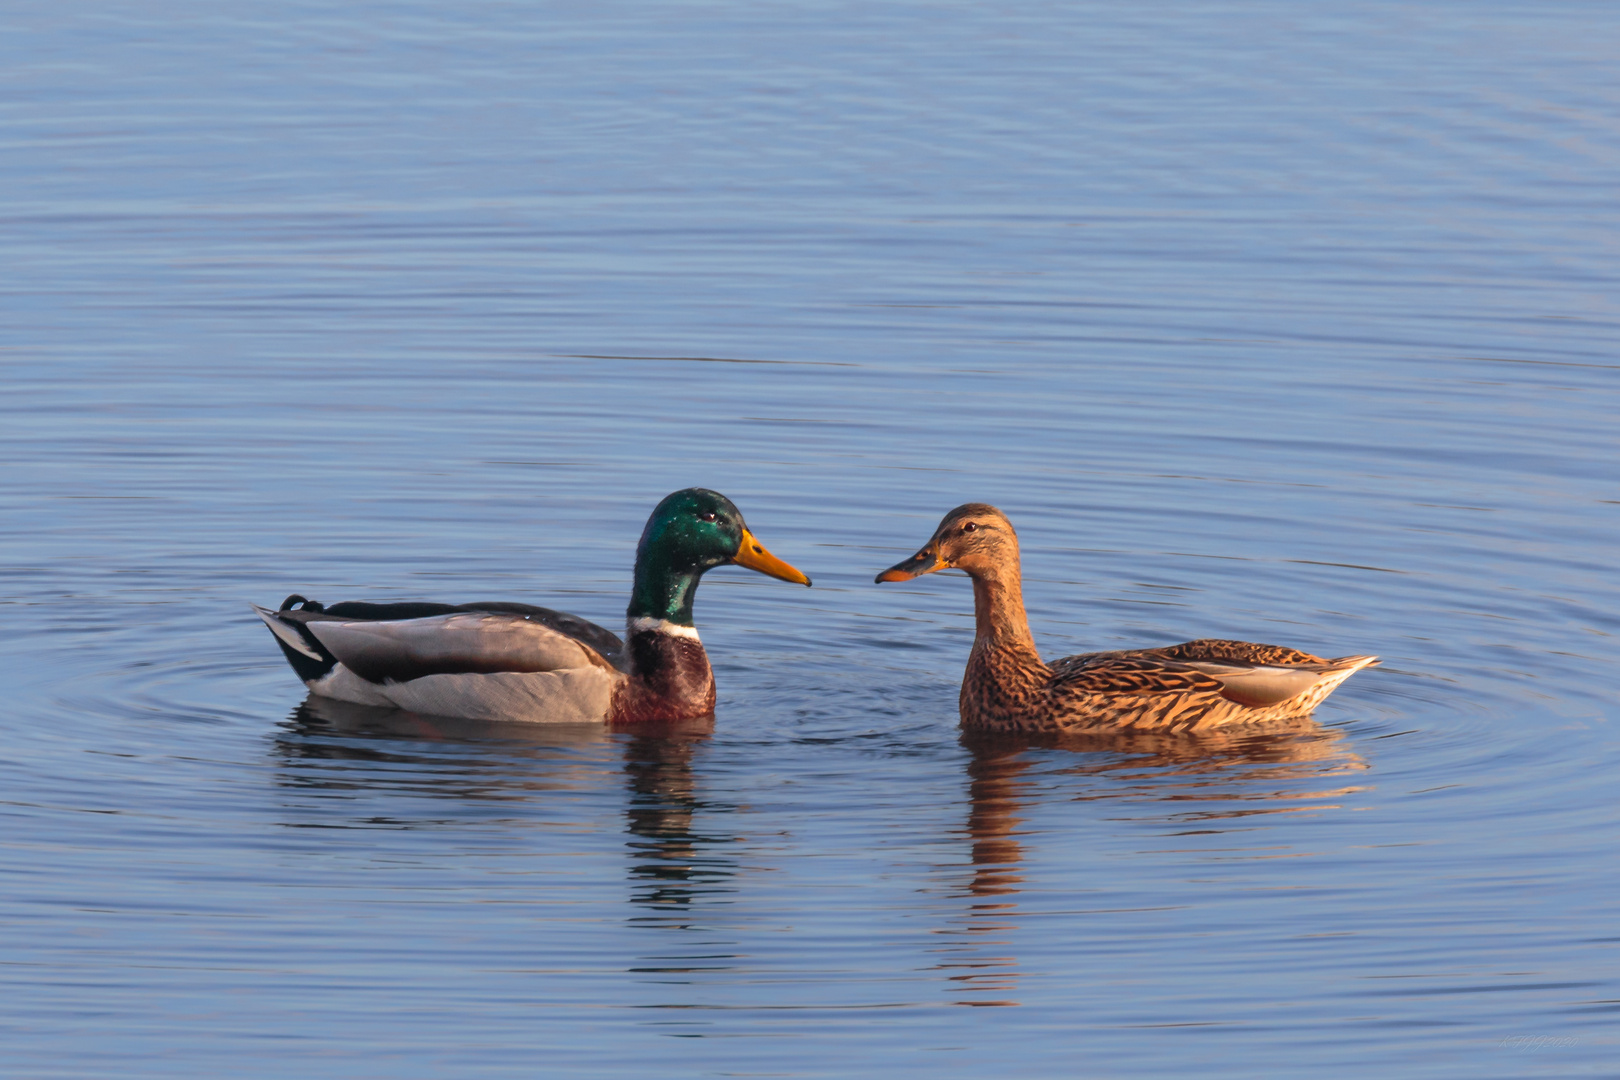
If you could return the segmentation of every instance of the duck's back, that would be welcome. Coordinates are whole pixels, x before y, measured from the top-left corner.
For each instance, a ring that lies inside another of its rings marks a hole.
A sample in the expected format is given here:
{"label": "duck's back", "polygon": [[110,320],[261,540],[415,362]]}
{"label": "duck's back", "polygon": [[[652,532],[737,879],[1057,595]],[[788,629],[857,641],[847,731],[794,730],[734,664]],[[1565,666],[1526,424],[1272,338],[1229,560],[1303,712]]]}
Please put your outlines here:
{"label": "duck's back", "polygon": [[[337,620],[348,623],[377,623],[411,621],[458,615],[495,615],[514,616],[533,627],[543,628],[572,639],[591,649],[618,668],[623,664],[624,644],[619,636],[599,625],[574,615],[539,606],[507,601],[488,601],[454,605],[426,602],[379,603],[348,601],[312,611],[284,611],[279,613],[305,622]],[[484,625],[497,634],[505,624],[491,619]]]}

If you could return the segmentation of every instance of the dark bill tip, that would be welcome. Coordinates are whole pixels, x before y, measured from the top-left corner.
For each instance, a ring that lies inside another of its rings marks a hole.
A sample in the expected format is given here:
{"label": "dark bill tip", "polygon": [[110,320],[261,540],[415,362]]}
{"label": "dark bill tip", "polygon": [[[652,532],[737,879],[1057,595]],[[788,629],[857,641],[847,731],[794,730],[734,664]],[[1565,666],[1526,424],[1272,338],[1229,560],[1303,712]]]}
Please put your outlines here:
{"label": "dark bill tip", "polygon": [[935,550],[928,548],[876,575],[875,583],[907,581],[942,568]]}

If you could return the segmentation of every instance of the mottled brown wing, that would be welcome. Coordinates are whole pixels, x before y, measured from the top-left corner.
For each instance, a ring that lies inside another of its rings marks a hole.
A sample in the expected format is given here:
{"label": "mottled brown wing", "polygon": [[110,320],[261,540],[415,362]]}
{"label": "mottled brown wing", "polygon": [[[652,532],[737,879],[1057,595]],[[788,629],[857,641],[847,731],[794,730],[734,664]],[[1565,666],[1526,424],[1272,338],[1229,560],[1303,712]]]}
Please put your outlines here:
{"label": "mottled brown wing", "polygon": [[1298,650],[1285,647],[1241,641],[1217,639],[1198,639],[1180,644],[1154,649],[1152,653],[1174,660],[1187,661],[1204,661],[1281,666],[1329,663],[1326,659]]}
{"label": "mottled brown wing", "polygon": [[1050,665],[1054,675],[1051,685],[1054,693],[1108,695],[1200,695],[1221,696],[1221,682],[1192,668],[1145,653],[1122,652],[1094,654],[1065,658]]}

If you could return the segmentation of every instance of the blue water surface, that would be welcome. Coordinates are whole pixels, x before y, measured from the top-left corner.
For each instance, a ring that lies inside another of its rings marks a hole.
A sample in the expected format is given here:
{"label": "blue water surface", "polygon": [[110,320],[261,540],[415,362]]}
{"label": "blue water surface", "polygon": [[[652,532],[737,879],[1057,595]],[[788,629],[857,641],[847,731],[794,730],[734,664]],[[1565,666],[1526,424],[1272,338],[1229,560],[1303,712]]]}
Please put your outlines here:
{"label": "blue water surface", "polygon": [[[1615,808],[1620,502],[1620,128],[1620,11],[1589,3],[947,3],[217,3],[10,6],[0,20],[0,675],[0,1070],[10,1077],[1467,1076],[1620,1076],[1620,827]],[[697,615],[721,690],[713,726],[644,735],[356,713],[305,696],[248,606],[284,597],[533,601],[617,625],[641,522],[664,492],[698,483],[730,494],[764,543],[817,579],[811,592],[728,568],[705,579]],[[954,699],[973,629],[967,583],[941,576],[876,588],[871,575],[917,548],[947,508],[971,499],[999,504],[1020,528],[1032,627],[1046,656],[1213,636],[1380,656],[1295,731],[1200,742],[1107,740],[1035,746],[962,739]]]}

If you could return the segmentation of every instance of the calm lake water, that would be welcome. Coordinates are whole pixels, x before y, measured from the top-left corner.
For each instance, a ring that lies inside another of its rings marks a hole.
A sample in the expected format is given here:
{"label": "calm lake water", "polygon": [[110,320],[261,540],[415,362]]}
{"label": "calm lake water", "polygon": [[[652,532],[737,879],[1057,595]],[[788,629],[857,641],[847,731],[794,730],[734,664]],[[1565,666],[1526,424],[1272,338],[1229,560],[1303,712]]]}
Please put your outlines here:
{"label": "calm lake water", "polygon": [[[1591,3],[732,4],[226,3],[12,7],[0,16],[0,672],[0,1072],[17,1077],[1615,1076],[1620,1063],[1620,822],[1617,818],[1620,463],[1620,10]],[[619,625],[638,531],[657,498],[687,484],[727,492],[770,548],[816,578],[809,592],[732,569],[708,577],[697,610],[721,690],[713,729],[658,737],[356,715],[310,702],[248,607],[296,591],[319,598],[524,599]],[[1033,629],[1046,656],[1219,635],[1382,657],[1293,734],[1202,743],[974,744],[958,736],[954,696],[972,633],[968,585],[942,576],[878,589],[871,575],[917,547],[947,508],[972,498],[1000,504],[1021,529]]]}

